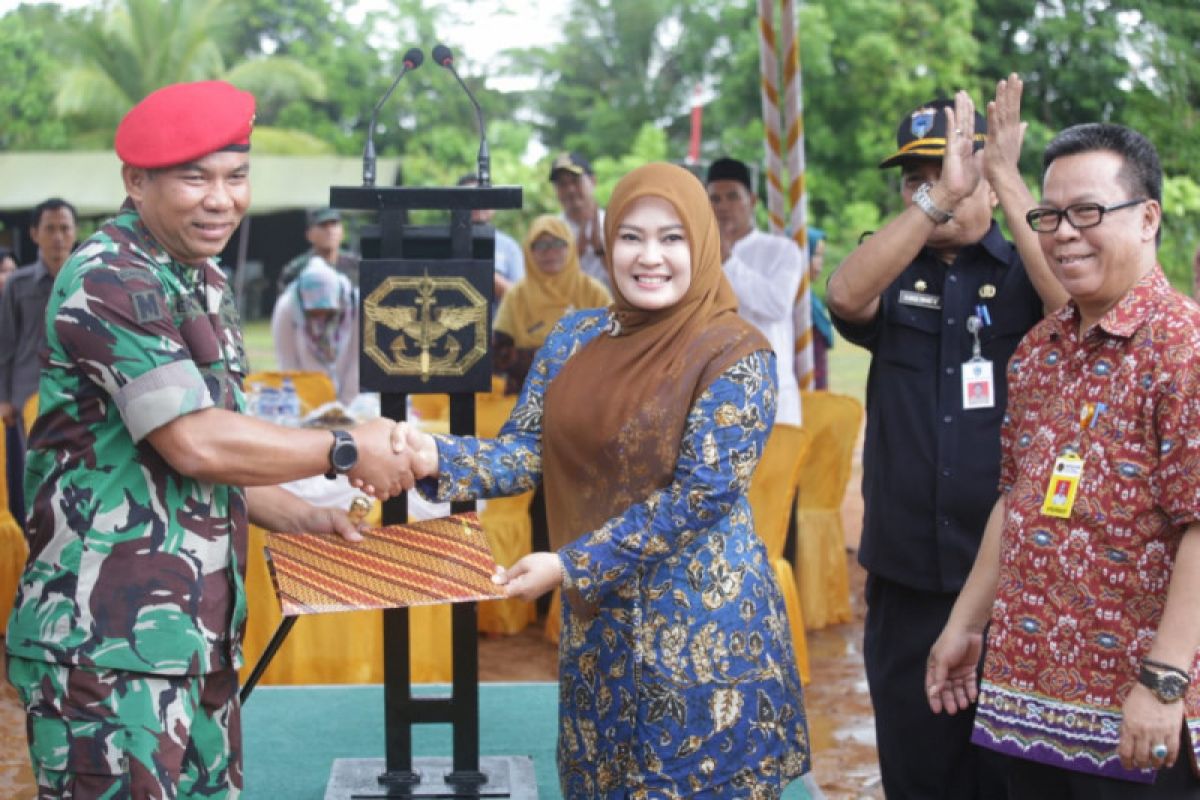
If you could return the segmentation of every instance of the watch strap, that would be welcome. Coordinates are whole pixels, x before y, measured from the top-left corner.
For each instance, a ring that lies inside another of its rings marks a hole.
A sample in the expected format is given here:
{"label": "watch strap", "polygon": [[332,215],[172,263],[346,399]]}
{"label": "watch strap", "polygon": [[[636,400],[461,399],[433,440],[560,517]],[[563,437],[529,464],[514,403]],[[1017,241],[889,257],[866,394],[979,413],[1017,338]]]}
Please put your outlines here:
{"label": "watch strap", "polygon": [[354,439],[346,430],[332,430],[333,440],[329,452],[329,468],[325,475],[326,478],[331,480],[336,478],[338,474],[342,473],[353,467],[353,461],[350,467],[343,469],[338,467],[337,460],[337,451],[341,448],[348,446],[356,450]]}

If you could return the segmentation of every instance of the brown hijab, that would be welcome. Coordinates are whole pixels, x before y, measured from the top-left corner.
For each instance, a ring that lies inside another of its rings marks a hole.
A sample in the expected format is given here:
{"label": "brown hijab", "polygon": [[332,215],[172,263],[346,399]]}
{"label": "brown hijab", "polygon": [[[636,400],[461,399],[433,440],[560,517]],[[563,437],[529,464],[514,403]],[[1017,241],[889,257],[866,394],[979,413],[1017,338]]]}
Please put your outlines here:
{"label": "brown hijab", "polygon": [[567,361],[546,391],[544,415],[543,470],[551,548],[556,550],[672,483],[685,423],[693,402],[724,370],[754,351],[771,349],[765,337],[738,316],[736,298],[722,271],[719,234],[706,192],[699,180],[683,168],[664,163],[651,163],[629,173],[617,185],[608,206],[605,225],[606,267],[614,288],[612,254],[618,228],[634,201],[646,196],[662,197],[673,205],[684,226],[691,253],[691,283],[685,295],[672,307],[645,311],[630,304],[615,287],[612,313],[617,324],[591,341]]}

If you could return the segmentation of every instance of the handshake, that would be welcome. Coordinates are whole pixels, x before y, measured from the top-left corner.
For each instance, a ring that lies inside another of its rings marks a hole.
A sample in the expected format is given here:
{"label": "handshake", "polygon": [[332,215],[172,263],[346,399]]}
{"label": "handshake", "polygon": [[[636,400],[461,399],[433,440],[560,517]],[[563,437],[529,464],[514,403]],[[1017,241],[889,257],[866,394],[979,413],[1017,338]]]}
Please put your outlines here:
{"label": "handshake", "polygon": [[385,418],[380,418],[355,427],[349,431],[355,442],[358,453],[357,463],[346,473],[352,485],[382,500],[395,496],[412,488],[417,480],[438,475],[438,453],[436,443],[431,435],[418,430],[407,422],[398,422]]}
{"label": "handshake", "polygon": [[[417,480],[437,476],[439,469],[439,455],[434,437],[418,430],[407,422],[394,422],[383,417],[350,430],[359,448],[359,461],[347,474],[353,485],[383,500],[412,488]],[[537,552],[526,555],[509,568],[499,567],[492,577],[494,583],[504,587],[506,596],[531,601],[562,584],[564,569],[557,553]]]}

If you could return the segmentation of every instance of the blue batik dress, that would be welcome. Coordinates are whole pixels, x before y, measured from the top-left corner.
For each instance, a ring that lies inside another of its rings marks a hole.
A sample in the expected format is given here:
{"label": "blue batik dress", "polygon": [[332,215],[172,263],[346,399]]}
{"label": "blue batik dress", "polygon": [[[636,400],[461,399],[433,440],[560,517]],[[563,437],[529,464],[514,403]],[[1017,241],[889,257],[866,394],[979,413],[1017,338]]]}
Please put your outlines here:
{"label": "blue batik dress", "polygon": [[[570,585],[583,600],[579,605],[564,601],[559,651],[560,701],[558,765],[562,790],[566,798],[777,798],[787,782],[809,770],[809,744],[801,688],[783,600],[762,542],[755,534],[746,490],[774,419],[774,355],[762,349],[733,364],[696,398],[687,419],[672,483],[559,550]],[[566,361],[608,325],[608,311],[590,310],[566,315],[538,352],[514,412],[495,439],[437,436],[440,471],[436,484],[423,481],[423,489],[441,501],[508,495],[532,489],[540,479],[544,393]]]}

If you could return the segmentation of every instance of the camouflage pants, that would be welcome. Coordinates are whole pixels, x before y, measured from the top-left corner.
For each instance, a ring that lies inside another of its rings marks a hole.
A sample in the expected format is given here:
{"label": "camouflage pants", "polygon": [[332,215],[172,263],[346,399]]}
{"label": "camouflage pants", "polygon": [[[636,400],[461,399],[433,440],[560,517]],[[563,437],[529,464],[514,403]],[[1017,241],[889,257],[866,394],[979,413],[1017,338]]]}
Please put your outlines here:
{"label": "camouflage pants", "polygon": [[41,798],[69,798],[73,800],[181,800],[185,798],[237,798],[242,786],[241,735],[236,671],[230,670],[199,676],[164,676],[71,666],[9,657],[8,674],[26,709],[29,750]]}

